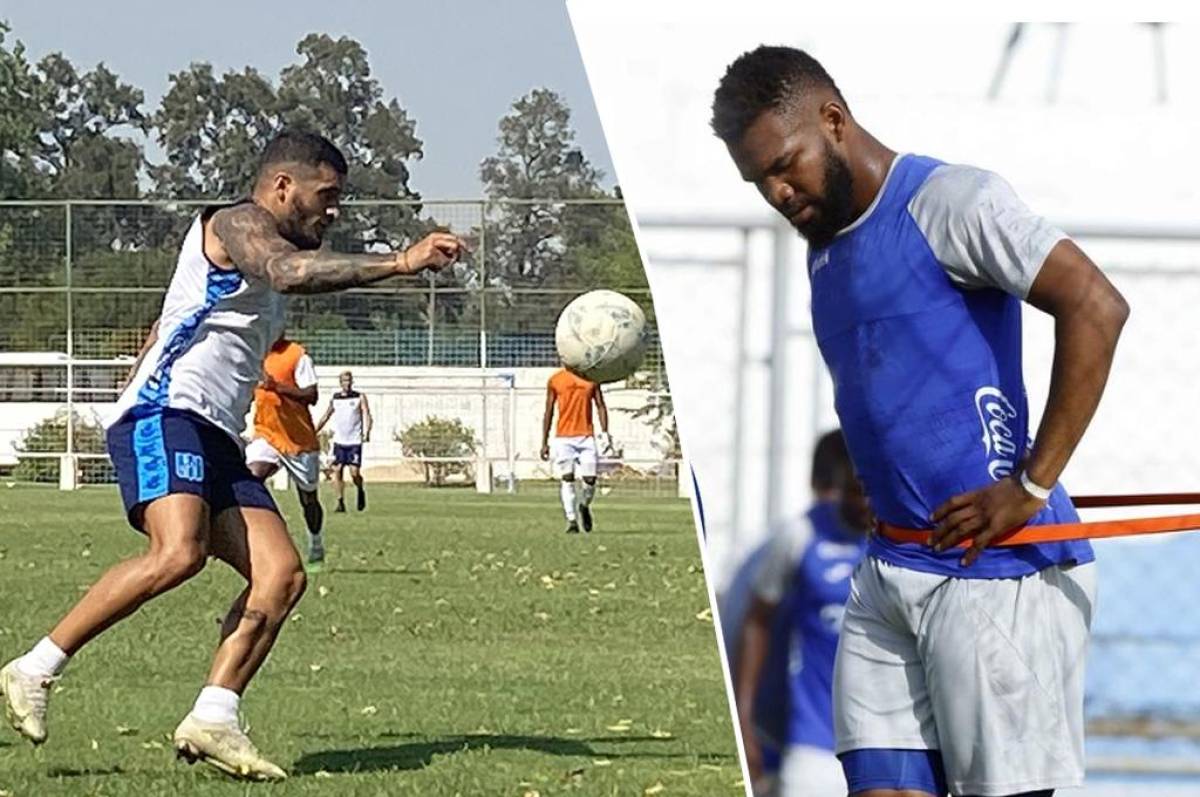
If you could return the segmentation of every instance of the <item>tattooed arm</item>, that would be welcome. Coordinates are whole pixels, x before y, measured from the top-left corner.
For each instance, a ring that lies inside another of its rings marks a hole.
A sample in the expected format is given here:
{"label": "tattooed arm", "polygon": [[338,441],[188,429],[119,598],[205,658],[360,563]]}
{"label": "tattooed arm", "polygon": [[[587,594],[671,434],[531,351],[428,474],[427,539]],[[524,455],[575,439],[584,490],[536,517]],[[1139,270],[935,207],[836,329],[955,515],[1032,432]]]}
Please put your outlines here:
{"label": "tattooed arm", "polygon": [[280,293],[324,293],[370,284],[396,275],[412,274],[426,268],[440,269],[456,261],[465,247],[462,241],[450,233],[434,232],[402,252],[383,254],[347,254],[325,250],[301,250],[280,235],[273,217],[264,208],[247,203],[222,209],[214,214],[210,222],[212,231],[219,240],[233,266],[244,273],[267,280]]}

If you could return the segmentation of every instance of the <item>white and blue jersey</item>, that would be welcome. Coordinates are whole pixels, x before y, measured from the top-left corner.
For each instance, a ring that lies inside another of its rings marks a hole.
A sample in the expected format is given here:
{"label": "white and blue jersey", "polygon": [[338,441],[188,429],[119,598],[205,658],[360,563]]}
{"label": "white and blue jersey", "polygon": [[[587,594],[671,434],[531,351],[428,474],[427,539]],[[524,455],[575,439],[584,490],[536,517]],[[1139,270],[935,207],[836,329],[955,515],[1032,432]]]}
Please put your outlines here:
{"label": "white and blue jersey", "polygon": [[203,249],[203,223],[211,211],[197,217],[183,241],[175,270],[164,300],[156,341],[144,357],[134,377],[119,398],[109,426],[128,414],[136,418],[168,408],[193,412],[240,442],[256,384],[260,383],[265,354],[283,330],[285,300],[267,281],[248,276],[237,270],[219,268],[209,260]]}
{"label": "white and blue jersey", "polygon": [[278,511],[265,487],[247,469],[242,452],[241,435],[268,348],[283,332],[283,298],[265,281],[213,265],[204,252],[204,222],[215,209],[208,210],[194,221],[182,244],[177,264],[165,297],[156,339],[118,400],[107,424],[107,444],[130,524],[141,530],[147,503],[176,492],[198,495],[208,503],[213,517],[230,507],[256,507]]}
{"label": "white and blue jersey", "polygon": [[[808,252],[814,331],[834,384],[836,408],[851,457],[879,520],[904,528],[931,528],[931,512],[951,496],[983,487],[1014,472],[1029,444],[1029,416],[1021,363],[1021,304],[1051,248],[1065,235],[1028,210],[999,176],[972,167],[947,165],[927,157],[898,155],[872,206],[828,246]],[[971,567],[961,567],[958,549],[937,553],[925,545],[896,543],[875,535],[867,552],[895,565],[921,571],[968,578],[1022,577],[1055,564],[1092,561],[1091,544],[1083,541],[986,549]],[[1078,517],[1063,487],[1056,486],[1047,505],[1028,522],[1038,524],[1078,522]]]}
{"label": "white and blue jersey", "polygon": [[776,615],[779,633],[772,635],[772,646],[778,641],[786,641],[786,677],[783,694],[777,693],[781,685],[769,685],[766,679],[756,699],[756,715],[765,720],[783,708],[779,742],[784,746],[806,746],[832,751],[835,743],[833,723],[832,684],[835,657],[844,608],[850,593],[851,577],[867,546],[864,533],[847,528],[840,516],[838,503],[825,502],[814,505],[803,517],[781,529],[772,542],[770,553],[755,581],[754,592],[762,601],[777,605]]}

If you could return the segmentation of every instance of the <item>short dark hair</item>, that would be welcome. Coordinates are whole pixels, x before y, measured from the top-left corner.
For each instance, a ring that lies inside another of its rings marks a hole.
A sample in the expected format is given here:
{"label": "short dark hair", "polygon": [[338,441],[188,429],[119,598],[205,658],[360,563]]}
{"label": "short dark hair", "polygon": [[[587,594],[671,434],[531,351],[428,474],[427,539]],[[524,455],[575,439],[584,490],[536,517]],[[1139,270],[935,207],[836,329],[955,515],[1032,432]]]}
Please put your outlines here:
{"label": "short dark hair", "polygon": [[339,149],[325,137],[307,131],[295,130],[285,130],[270,141],[263,152],[259,165],[259,175],[272,166],[285,163],[299,163],[314,167],[326,164],[342,175],[347,175],[348,166],[345,158]]}
{"label": "short dark hair", "polygon": [[735,143],[765,110],[791,109],[809,91],[816,87],[830,88],[848,109],[848,105],[835,83],[819,62],[803,50],[789,47],[761,45],[755,49],[744,53],[729,65],[714,94],[711,125],[716,135],[728,144]]}
{"label": "short dark hair", "polygon": [[844,487],[848,478],[854,472],[845,441],[839,428],[821,435],[814,449],[811,476],[811,483],[814,490],[840,489]]}

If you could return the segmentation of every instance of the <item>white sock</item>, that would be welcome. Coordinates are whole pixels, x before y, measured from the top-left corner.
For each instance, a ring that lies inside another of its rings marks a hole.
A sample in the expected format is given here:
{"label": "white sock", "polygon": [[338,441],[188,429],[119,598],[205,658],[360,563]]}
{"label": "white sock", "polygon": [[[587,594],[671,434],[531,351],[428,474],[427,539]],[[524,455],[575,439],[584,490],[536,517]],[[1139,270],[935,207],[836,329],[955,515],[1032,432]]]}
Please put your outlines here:
{"label": "white sock", "polygon": [[225,688],[216,686],[204,686],[200,693],[191,712],[192,716],[199,720],[210,723],[231,724],[237,724],[240,697],[237,693]]}
{"label": "white sock", "polygon": [[321,531],[314,534],[310,532],[310,547],[323,546],[323,537]]}
{"label": "white sock", "polygon": [[594,483],[591,484],[584,482],[581,489],[580,504],[586,506],[590,506],[594,496],[596,487]]}
{"label": "white sock", "polygon": [[565,515],[568,522],[574,522],[576,519],[576,495],[574,482],[565,480],[561,482],[561,500]]}
{"label": "white sock", "polygon": [[53,677],[59,675],[65,667],[69,659],[68,655],[63,651],[48,637],[44,637],[26,654],[19,659],[16,666],[19,671],[30,677]]}

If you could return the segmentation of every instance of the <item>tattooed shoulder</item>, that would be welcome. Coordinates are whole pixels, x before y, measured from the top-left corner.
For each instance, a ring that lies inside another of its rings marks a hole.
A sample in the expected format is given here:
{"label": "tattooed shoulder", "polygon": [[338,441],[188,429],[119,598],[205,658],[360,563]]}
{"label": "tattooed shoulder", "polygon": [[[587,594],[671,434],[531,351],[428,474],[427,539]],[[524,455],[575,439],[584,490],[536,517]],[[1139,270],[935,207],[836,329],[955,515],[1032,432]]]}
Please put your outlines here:
{"label": "tattooed shoulder", "polygon": [[280,258],[296,251],[296,247],[280,235],[274,219],[268,211],[252,203],[244,203],[219,210],[212,216],[211,229],[220,241],[235,268],[247,274],[270,280],[272,264]]}

